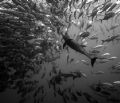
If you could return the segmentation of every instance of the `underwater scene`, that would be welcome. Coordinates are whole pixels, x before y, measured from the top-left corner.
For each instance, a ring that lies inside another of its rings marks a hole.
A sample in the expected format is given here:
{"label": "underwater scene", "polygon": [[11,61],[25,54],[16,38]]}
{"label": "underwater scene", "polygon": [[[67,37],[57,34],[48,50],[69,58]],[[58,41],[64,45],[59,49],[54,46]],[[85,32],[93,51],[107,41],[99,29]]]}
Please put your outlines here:
{"label": "underwater scene", "polygon": [[120,103],[120,0],[0,0],[0,103]]}

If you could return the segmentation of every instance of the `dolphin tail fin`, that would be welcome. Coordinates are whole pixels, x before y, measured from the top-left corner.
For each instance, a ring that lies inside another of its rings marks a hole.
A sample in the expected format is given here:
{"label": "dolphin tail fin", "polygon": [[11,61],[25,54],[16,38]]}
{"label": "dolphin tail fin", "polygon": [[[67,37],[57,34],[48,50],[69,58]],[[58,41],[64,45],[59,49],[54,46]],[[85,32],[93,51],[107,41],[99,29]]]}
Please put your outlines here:
{"label": "dolphin tail fin", "polygon": [[91,66],[93,67],[96,61],[97,57],[95,57],[91,59]]}
{"label": "dolphin tail fin", "polygon": [[102,44],[106,41],[102,40]]}

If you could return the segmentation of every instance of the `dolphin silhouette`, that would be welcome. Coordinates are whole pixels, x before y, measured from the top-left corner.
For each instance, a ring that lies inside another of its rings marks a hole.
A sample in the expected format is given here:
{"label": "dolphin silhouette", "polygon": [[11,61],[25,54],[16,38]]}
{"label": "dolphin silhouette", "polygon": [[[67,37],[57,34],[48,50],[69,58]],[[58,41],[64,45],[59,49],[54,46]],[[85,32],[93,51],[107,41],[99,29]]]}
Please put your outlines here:
{"label": "dolphin silhouette", "polygon": [[74,50],[86,56],[90,59],[91,59],[91,66],[93,67],[95,62],[96,62],[97,57],[93,57],[93,55],[92,55],[86,51],[86,49],[84,47],[74,40],[70,38],[70,37],[66,32],[65,35],[62,35],[65,42],[63,45],[63,50],[66,45],[67,45]]}

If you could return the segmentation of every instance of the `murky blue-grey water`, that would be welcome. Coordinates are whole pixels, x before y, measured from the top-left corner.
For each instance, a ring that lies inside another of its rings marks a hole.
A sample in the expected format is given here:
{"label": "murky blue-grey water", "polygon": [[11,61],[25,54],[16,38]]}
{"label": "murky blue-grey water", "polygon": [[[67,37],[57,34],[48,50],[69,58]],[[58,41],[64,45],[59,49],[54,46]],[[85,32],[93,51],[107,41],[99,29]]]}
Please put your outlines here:
{"label": "murky blue-grey water", "polygon": [[[82,90],[82,91],[90,93],[94,97],[98,99],[99,103],[105,103],[107,102],[105,98],[100,97],[96,95],[95,94],[89,87],[91,84],[99,82],[97,81],[105,82],[109,82],[120,81],[120,73],[111,73],[109,68],[113,65],[120,61],[120,42],[115,42],[117,41],[104,44],[108,46],[104,49],[100,49],[101,53],[102,54],[107,52],[111,54],[111,56],[115,56],[119,58],[110,61],[106,63],[95,63],[94,67],[92,68],[89,64],[89,66],[86,65],[81,62],[79,63],[75,63],[76,61],[81,60],[86,60],[90,62],[90,61],[88,58],[81,54],[69,48],[69,57],[74,59],[75,60],[70,63],[67,63],[67,57],[68,51],[67,53],[66,49],[62,50],[61,53],[60,58],[55,61],[57,63],[58,67],[57,69],[62,71],[63,72],[68,73],[71,71],[80,71],[84,72],[87,76],[87,78],[82,77],[82,78],[77,79],[73,80],[71,78],[61,86],[61,88],[66,88],[71,87],[75,90]],[[98,44],[101,44],[101,40],[106,38],[107,36],[112,35],[112,33],[116,34],[120,34],[120,27],[119,27],[113,31],[107,32],[105,26],[109,28],[111,24],[111,20],[110,20],[102,23],[102,24],[98,22],[96,23],[94,23],[94,32],[98,34],[99,39],[98,43],[96,44],[96,42],[88,39],[87,42],[88,42],[88,46],[87,48],[89,51],[90,47],[96,46]],[[40,78],[41,74],[40,73],[35,75],[32,79],[34,80],[38,80],[39,81],[38,86],[42,84],[45,88],[46,86],[46,92],[47,96],[45,98],[44,103],[63,103],[63,101],[61,97],[60,96],[54,97],[53,93],[53,89],[49,89],[48,87],[47,80],[48,79],[50,78],[47,76],[42,80]],[[0,94],[0,103],[19,103],[20,97],[21,96],[17,94],[17,90],[9,89],[5,89],[7,90],[1,93]],[[69,35],[72,37],[70,38],[75,38],[74,34],[76,34],[80,31],[75,26],[71,26],[71,27],[69,30]],[[27,101],[24,103],[34,103],[32,95],[31,94],[33,93],[28,93],[26,96]],[[46,71],[48,74],[51,69],[52,68],[49,62],[45,64]],[[88,103],[84,97],[82,96],[83,97],[79,97],[79,101],[77,103]],[[92,70],[93,72],[100,71],[104,71],[104,74],[94,75],[92,74]],[[119,18],[117,22],[120,24],[120,21]],[[100,26],[101,26],[103,31],[101,31]],[[74,102],[70,101],[70,103],[76,103]],[[40,94],[38,97],[39,98]],[[113,102],[108,102],[111,103]],[[119,103],[120,103],[120,102],[116,102]],[[41,103],[40,101],[39,103]]]}
{"label": "murky blue-grey water", "polygon": [[[75,61],[84,59],[89,61],[89,59],[84,56],[83,55],[78,53],[71,49],[69,49],[69,54],[70,58],[74,58],[74,60],[72,63],[68,64],[66,59],[67,51],[65,50],[63,50],[61,54],[60,59],[56,60],[56,61],[58,65],[58,69],[60,69],[64,72],[74,71],[79,70],[83,72],[87,75],[87,78],[82,78],[74,80],[70,79],[66,82],[68,83],[64,83],[63,87],[66,87],[73,86],[74,89],[79,90],[85,91],[90,93],[92,94],[102,102],[99,103],[103,102],[105,103],[105,99],[104,98],[100,98],[94,95],[93,91],[90,90],[89,85],[90,85],[99,81],[99,80],[102,82],[108,82],[119,81],[120,79],[120,74],[111,74],[109,69],[108,68],[112,66],[114,64],[120,61],[120,45],[119,41],[118,43],[114,42],[116,43],[106,43],[107,47],[106,49],[100,51],[104,52],[102,53],[108,52],[112,55],[110,56],[114,56],[118,57],[118,58],[112,61],[107,62],[109,63],[98,64],[96,63],[93,69],[91,66],[87,66],[81,62],[76,64]],[[18,103],[20,98],[19,94],[18,96],[16,90],[11,90],[7,89],[5,92],[1,93],[0,94],[0,101],[3,101],[0,103]],[[47,92],[48,94],[44,102],[46,103],[50,102],[51,103],[57,102],[55,103],[61,103],[63,102],[61,98],[59,96],[55,98],[52,93],[52,90],[48,89]],[[100,29],[99,31],[99,25],[101,25],[102,24],[97,23],[96,25],[95,23],[95,30],[101,39],[103,39],[105,36],[110,35],[110,34],[104,31],[105,33],[103,36]],[[46,79],[42,80],[40,80],[39,79],[40,77],[38,73],[34,78],[35,80],[39,80],[40,85],[43,83],[46,87],[47,86]],[[76,33],[78,32],[76,28],[75,27],[71,27],[70,29],[70,33],[71,37]],[[106,73],[99,75],[92,75],[91,70],[96,71],[103,71]],[[33,103],[33,100],[30,94],[28,94],[27,97],[27,102],[25,103]],[[87,103],[87,102],[84,97],[80,97],[78,103],[82,102],[83,103]],[[96,42],[92,41],[87,41],[91,44],[87,44],[90,46],[96,45]],[[50,69],[50,64],[46,64],[47,73],[51,68]],[[120,33],[120,27],[117,29],[116,29],[114,33]],[[104,29],[105,29],[104,26],[101,27]],[[106,24],[108,23],[104,24],[103,25],[108,25]],[[100,44],[100,42],[97,43]]]}

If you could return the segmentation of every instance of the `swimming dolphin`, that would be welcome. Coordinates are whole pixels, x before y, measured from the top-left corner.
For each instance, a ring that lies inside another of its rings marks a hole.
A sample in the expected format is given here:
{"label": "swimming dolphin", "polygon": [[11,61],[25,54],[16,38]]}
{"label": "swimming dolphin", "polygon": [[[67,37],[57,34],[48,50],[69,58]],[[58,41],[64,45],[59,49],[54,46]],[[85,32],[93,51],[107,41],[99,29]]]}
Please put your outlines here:
{"label": "swimming dolphin", "polygon": [[72,39],[71,39],[67,33],[64,34],[66,35],[62,35],[65,42],[63,45],[63,48],[67,45],[74,50],[86,56],[90,59],[91,59],[91,66],[93,67],[95,62],[96,62],[97,57],[93,57],[93,55],[92,55],[85,50],[87,49],[83,49],[85,48],[79,44],[79,43]]}

